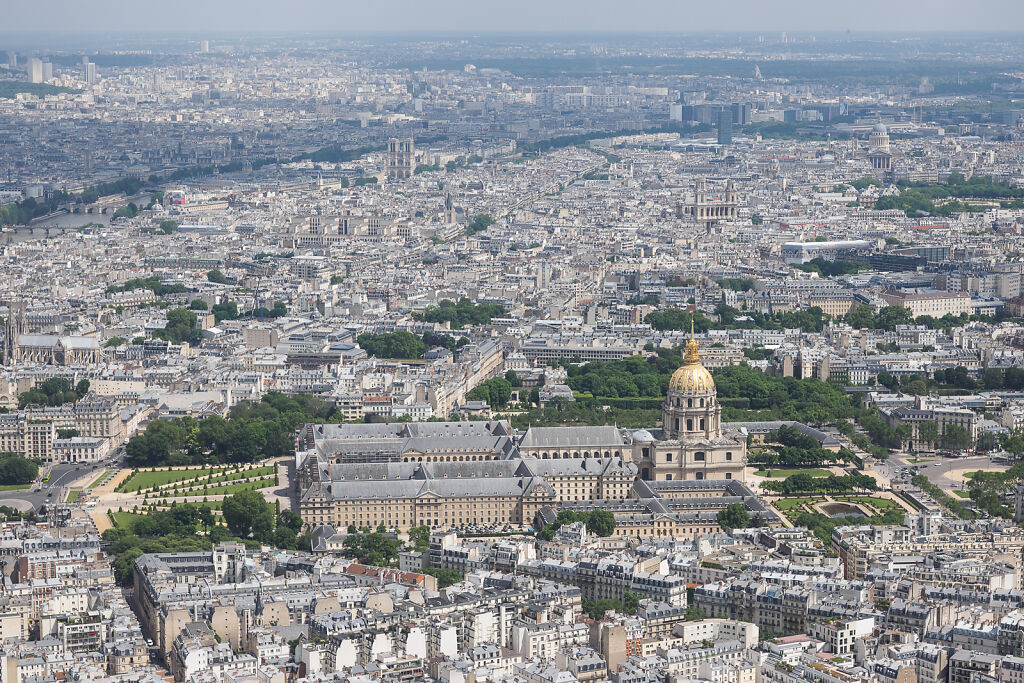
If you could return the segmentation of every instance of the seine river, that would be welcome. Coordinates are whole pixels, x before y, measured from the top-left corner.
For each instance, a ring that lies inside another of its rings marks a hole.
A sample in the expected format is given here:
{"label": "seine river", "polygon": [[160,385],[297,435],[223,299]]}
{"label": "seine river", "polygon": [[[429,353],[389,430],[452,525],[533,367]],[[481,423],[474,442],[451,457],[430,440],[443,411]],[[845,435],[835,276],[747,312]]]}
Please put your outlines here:
{"label": "seine river", "polygon": [[11,243],[57,236],[65,231],[72,230],[90,223],[108,225],[110,218],[110,214],[64,214],[30,226],[4,230],[0,238],[0,243]]}

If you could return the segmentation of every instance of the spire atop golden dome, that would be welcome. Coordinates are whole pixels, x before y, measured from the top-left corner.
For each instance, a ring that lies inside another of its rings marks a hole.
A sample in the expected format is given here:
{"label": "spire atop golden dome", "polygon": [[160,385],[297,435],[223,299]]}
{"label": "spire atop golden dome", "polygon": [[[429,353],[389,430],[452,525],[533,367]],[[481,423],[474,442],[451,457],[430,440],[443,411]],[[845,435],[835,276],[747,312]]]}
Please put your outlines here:
{"label": "spire atop golden dome", "polygon": [[694,333],[694,315],[691,313],[691,338],[687,341],[684,359],[684,364],[689,365],[697,364],[700,362],[698,348],[699,346]]}

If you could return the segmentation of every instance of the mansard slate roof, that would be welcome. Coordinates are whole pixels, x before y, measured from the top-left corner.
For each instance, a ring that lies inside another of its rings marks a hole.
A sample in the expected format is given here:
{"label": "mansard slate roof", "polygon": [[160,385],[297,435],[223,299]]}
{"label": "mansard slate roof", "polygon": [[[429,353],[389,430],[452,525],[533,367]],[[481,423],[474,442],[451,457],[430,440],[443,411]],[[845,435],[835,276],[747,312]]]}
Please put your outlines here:
{"label": "mansard slate roof", "polygon": [[561,448],[565,447],[582,448],[598,446],[602,447],[615,445],[622,446],[626,443],[619,429],[612,426],[571,426],[567,427],[530,427],[519,441],[520,448]]}

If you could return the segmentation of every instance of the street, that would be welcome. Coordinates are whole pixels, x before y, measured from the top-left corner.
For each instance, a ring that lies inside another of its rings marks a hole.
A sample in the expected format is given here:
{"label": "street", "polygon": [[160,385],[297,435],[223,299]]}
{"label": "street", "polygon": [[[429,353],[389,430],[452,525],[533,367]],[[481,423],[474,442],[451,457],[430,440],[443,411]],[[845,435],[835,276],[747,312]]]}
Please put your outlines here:
{"label": "street", "polygon": [[[89,463],[58,463],[47,468],[41,468],[39,477],[29,488],[4,491],[0,491],[0,505],[12,507],[22,511],[37,510],[45,504],[63,502],[67,497],[67,489],[78,479],[96,477],[106,469],[118,467],[118,460],[124,449],[119,449],[113,456],[101,462],[93,464]],[[49,473],[48,481],[42,481]]]}

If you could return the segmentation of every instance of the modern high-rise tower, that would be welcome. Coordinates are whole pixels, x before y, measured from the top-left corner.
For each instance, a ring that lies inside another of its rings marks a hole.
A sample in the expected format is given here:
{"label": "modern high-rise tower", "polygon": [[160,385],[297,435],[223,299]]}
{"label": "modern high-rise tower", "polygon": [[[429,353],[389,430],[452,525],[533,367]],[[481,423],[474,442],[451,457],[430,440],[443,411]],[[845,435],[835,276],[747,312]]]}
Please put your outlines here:
{"label": "modern high-rise tower", "polygon": [[717,141],[719,145],[732,145],[732,131],[733,113],[731,108],[726,108],[719,112],[717,131]]}
{"label": "modern high-rise tower", "polygon": [[37,58],[30,58],[27,63],[27,69],[30,83],[41,83],[43,80],[43,64],[41,60]]}

